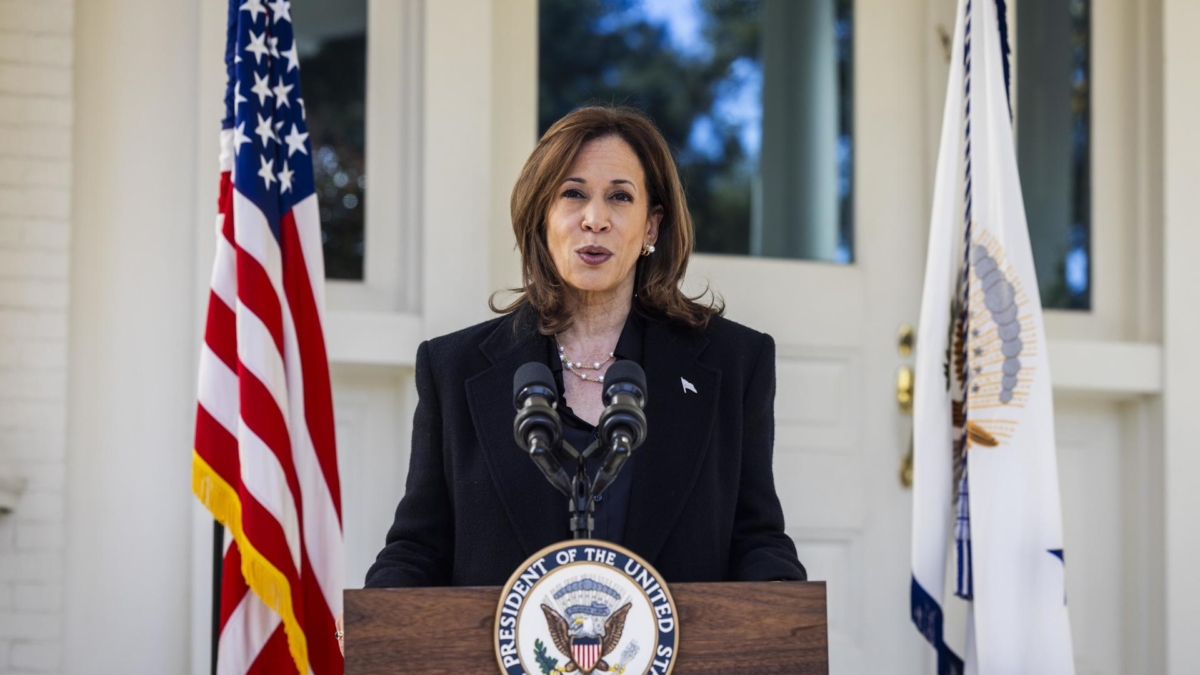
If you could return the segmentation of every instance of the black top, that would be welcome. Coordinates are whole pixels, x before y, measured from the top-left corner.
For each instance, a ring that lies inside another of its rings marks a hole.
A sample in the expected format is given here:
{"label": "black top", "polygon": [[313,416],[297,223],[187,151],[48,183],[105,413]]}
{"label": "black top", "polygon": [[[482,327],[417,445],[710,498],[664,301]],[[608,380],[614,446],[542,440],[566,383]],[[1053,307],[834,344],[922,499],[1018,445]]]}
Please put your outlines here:
{"label": "black top", "polygon": [[[625,463],[616,479],[602,494],[595,497],[593,538],[620,544],[623,538],[633,474],[639,452],[635,451],[634,455]],[[554,341],[550,341],[547,357],[560,393],[558,411],[563,424],[563,436],[573,447],[582,452],[597,438],[598,432],[595,426],[579,417],[569,407],[565,391],[564,377],[579,377],[570,371],[565,372]],[[642,359],[645,321],[636,310],[631,310],[614,351],[615,358],[619,360],[631,360],[643,366]],[[602,461],[598,454],[587,461],[588,475],[595,479]],[[602,384],[590,383],[585,385],[597,397],[602,396]],[[595,376],[595,371],[584,371],[590,378]]]}
{"label": "black top", "polygon": [[[741,580],[805,579],[805,572],[787,535],[772,472],[774,431],[775,347],[771,337],[722,318],[714,318],[703,332],[688,331],[650,316],[645,321],[642,359],[647,379],[647,438],[631,459],[630,485],[622,544],[656,568],[668,583]],[[553,340],[538,333],[531,311],[520,311],[420,344],[414,374],[418,395],[407,484],[384,547],[367,575],[367,587],[428,586],[501,586],[527,557],[548,545],[571,538],[566,501],[519,448],[512,435],[513,409],[511,389],[514,372],[525,363],[546,359]]]}

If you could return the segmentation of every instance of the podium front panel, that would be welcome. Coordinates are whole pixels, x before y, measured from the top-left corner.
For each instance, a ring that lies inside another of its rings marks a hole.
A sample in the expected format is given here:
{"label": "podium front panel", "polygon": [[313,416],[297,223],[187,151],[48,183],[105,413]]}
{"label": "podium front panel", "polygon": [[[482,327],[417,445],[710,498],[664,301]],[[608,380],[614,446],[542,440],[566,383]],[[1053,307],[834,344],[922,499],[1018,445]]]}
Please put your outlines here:
{"label": "podium front panel", "polygon": [[[809,674],[824,675],[828,672],[826,593],[824,582],[738,583],[671,584],[680,622],[679,652],[673,675]],[[463,673],[498,673],[493,630],[500,588],[436,588],[351,590],[345,591],[346,675],[459,675]],[[527,675],[543,675],[536,670]]]}

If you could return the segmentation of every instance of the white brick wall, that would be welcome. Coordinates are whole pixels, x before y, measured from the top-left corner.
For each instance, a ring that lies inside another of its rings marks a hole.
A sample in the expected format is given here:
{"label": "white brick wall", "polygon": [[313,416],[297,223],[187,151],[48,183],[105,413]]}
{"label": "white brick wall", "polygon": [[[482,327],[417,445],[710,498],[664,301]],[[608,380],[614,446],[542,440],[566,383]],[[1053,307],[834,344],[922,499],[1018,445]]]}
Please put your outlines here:
{"label": "white brick wall", "polygon": [[0,0],[0,475],[25,478],[28,485],[14,513],[0,517],[0,674],[61,673],[63,651],[64,507],[67,334],[72,152],[73,26],[74,8],[71,0]]}

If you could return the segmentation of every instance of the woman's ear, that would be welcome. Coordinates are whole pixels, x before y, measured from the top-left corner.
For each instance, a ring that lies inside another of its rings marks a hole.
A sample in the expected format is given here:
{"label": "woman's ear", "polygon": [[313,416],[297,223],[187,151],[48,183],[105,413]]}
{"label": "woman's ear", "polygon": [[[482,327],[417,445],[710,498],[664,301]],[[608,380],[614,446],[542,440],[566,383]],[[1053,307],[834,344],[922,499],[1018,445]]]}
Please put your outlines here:
{"label": "woman's ear", "polygon": [[647,219],[647,232],[646,237],[648,244],[652,245],[656,243],[659,230],[659,225],[664,214],[664,208],[660,205],[652,208]]}

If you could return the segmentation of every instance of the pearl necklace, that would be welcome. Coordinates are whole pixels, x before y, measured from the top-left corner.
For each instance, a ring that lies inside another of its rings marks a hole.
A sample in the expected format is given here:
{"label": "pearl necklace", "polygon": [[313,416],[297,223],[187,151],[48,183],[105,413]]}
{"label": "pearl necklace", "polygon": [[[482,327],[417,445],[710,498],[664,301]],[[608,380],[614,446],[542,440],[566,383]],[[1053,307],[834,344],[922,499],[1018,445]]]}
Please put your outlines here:
{"label": "pearl necklace", "polygon": [[615,359],[615,353],[611,351],[603,362],[593,362],[591,365],[580,362],[575,362],[569,359],[562,345],[555,336],[556,343],[558,343],[558,351],[564,367],[569,371],[578,376],[583,380],[590,382],[603,383],[604,377],[602,374],[594,378],[588,376],[583,370],[598,370],[603,366]]}

